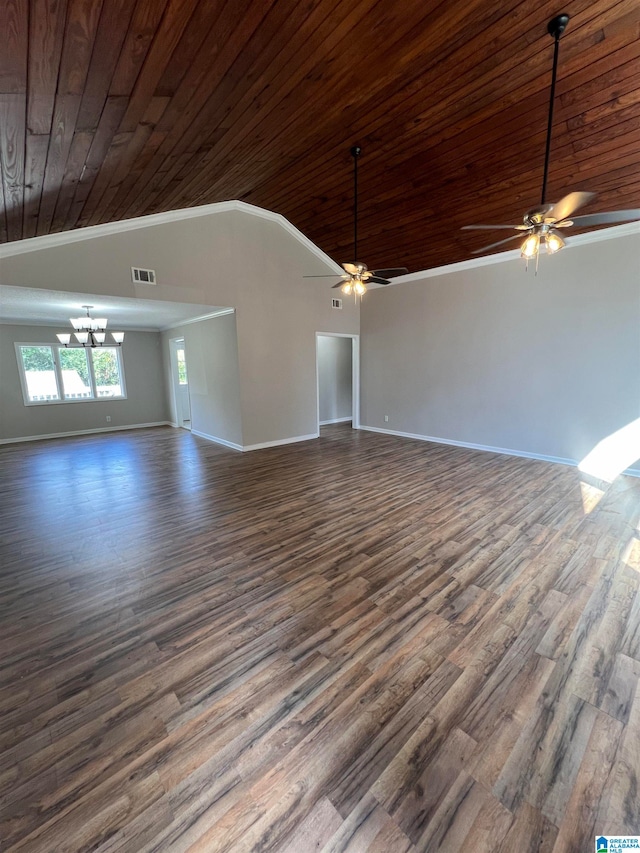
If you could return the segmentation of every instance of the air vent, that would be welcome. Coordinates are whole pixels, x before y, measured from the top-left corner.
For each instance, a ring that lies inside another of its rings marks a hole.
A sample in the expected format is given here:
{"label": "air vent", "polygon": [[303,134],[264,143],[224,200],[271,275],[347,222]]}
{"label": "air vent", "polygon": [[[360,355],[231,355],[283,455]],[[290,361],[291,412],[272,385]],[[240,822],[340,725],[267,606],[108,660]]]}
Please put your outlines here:
{"label": "air vent", "polygon": [[337,309],[342,309],[342,299],[338,298],[332,298],[332,308]]}
{"label": "air vent", "polygon": [[154,270],[132,267],[132,281],[136,284],[147,284],[156,285],[156,274]]}

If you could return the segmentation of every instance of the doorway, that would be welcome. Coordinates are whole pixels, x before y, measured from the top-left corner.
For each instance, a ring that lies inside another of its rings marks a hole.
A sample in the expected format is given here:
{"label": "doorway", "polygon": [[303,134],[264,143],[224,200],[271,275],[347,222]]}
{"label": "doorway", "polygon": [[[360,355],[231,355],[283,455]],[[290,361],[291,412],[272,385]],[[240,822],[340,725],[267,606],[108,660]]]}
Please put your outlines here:
{"label": "doorway", "polygon": [[176,422],[179,427],[191,430],[191,408],[190,403],[188,374],[185,343],[184,338],[171,339],[171,361]]}
{"label": "doorway", "polygon": [[334,423],[351,422],[352,428],[359,429],[359,335],[317,332],[316,337],[317,418],[319,435],[321,426]]}

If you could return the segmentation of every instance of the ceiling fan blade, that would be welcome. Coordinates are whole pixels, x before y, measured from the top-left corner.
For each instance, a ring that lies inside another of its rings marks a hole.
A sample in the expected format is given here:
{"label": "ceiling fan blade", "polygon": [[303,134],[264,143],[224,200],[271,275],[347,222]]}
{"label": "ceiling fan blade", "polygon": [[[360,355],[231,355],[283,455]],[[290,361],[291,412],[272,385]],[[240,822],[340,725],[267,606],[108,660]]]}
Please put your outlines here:
{"label": "ceiling fan blade", "polygon": [[341,281],[334,285],[333,285],[331,289],[335,289],[343,286],[345,282],[343,281]]}
{"label": "ceiling fan blade", "polygon": [[472,254],[479,254],[502,245],[516,239],[522,239],[522,234],[517,234],[505,239],[488,245],[476,250],[472,251]]}
{"label": "ceiling fan blade", "polygon": [[632,209],[628,210],[612,211],[574,217],[572,217],[573,225],[580,227],[587,226],[611,223],[618,223],[636,220],[640,220],[640,209]]}
{"label": "ceiling fan blade", "polygon": [[351,275],[359,274],[360,270],[358,265],[351,263],[343,263],[341,265],[346,272]]}
{"label": "ceiling fan blade", "polygon": [[564,220],[571,217],[572,213],[587,203],[597,195],[591,192],[574,192],[568,194],[555,204],[545,216],[545,220],[550,219],[558,221]]}
{"label": "ceiling fan blade", "polygon": [[472,225],[466,225],[461,227],[461,230],[485,230],[508,229],[512,230],[521,227],[517,225],[508,225],[500,224],[496,225],[480,224],[474,224]]}
{"label": "ceiling fan blade", "polygon": [[368,279],[367,283],[372,282],[377,283],[383,285],[387,285],[391,283],[388,279],[384,278],[373,275]]}
{"label": "ceiling fan blade", "polygon": [[394,268],[372,270],[372,274],[385,279],[406,274],[409,272],[408,269],[403,267],[404,268]]}
{"label": "ceiling fan blade", "polygon": [[330,278],[342,277],[342,274],[334,273],[336,274],[326,275],[304,275],[303,278],[323,278],[332,277]]}

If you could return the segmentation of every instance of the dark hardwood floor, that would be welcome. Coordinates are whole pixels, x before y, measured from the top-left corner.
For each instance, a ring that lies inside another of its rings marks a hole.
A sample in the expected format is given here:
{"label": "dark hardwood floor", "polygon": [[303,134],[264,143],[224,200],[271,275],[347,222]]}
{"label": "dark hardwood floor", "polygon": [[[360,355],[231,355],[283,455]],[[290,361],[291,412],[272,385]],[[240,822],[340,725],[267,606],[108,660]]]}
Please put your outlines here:
{"label": "dark hardwood floor", "polygon": [[0,447],[3,563],[0,579],[0,848],[4,851],[129,851],[238,851],[406,853],[410,851],[580,852],[593,850],[595,834],[640,834],[640,480],[621,477],[609,489],[582,482],[577,469],[336,428],[326,428],[320,440],[241,455],[170,427]]}

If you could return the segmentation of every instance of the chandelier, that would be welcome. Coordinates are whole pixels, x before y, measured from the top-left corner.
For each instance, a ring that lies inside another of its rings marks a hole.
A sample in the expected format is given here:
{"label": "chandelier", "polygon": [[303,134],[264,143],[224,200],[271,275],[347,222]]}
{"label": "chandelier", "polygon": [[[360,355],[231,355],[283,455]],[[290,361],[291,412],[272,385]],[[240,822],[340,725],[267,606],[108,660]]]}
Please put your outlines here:
{"label": "chandelier", "polygon": [[[103,346],[106,339],[106,328],[109,321],[105,318],[91,318],[90,313],[91,305],[82,305],[86,312],[86,317],[69,318],[74,330],[73,334],[77,342],[71,343],[71,333],[61,333],[57,334],[58,341],[66,347],[73,346],[89,347],[93,348]],[[121,346],[124,339],[124,332],[118,331],[110,332],[114,344],[108,342],[110,346]]]}

